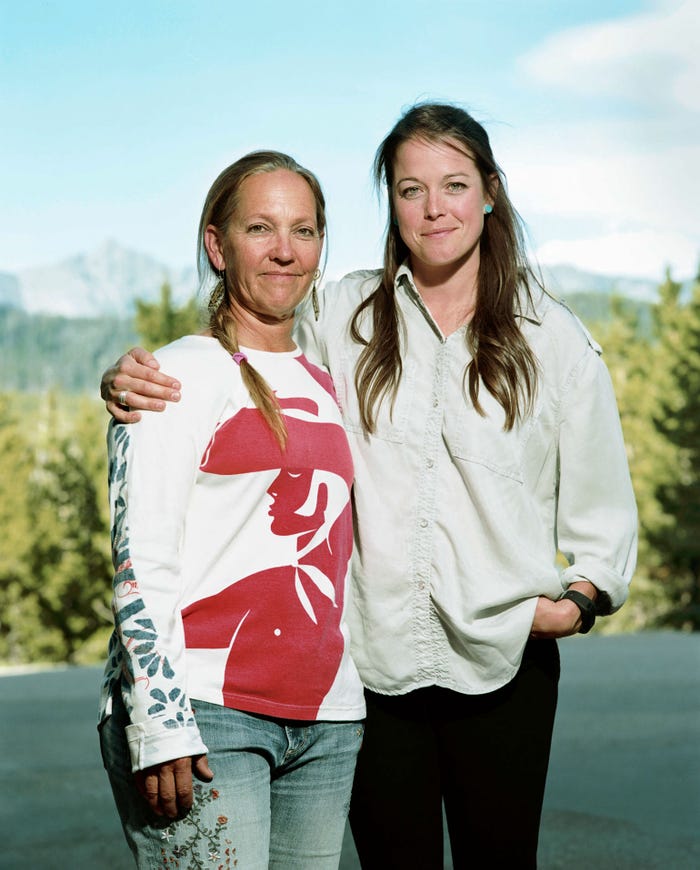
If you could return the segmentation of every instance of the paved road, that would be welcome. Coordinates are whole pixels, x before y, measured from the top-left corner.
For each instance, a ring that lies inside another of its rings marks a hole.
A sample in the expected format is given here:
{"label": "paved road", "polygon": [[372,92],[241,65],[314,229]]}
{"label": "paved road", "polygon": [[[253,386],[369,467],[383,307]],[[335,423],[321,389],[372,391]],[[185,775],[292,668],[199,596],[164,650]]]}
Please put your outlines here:
{"label": "paved road", "polygon": [[[562,642],[562,685],[540,846],[540,870],[656,870],[697,870],[700,866],[700,634],[653,633],[610,637],[571,638]],[[83,668],[0,676],[0,869],[97,870],[132,870],[133,864],[122,838],[99,756],[94,721],[100,668]],[[351,839],[347,836],[340,870],[355,870],[359,867]]]}

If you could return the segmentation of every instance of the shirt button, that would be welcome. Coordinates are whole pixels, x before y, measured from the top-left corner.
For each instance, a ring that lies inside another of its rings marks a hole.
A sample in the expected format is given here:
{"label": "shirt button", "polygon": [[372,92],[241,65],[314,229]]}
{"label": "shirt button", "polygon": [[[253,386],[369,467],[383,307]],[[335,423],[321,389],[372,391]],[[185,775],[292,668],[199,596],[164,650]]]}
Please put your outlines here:
{"label": "shirt button", "polygon": [[420,525],[422,528],[426,528],[428,526],[428,522],[425,518],[420,521]]}
{"label": "shirt button", "polygon": [[427,466],[428,468],[432,468],[434,466],[434,462],[432,459],[428,459],[427,462]]}
{"label": "shirt button", "polygon": [[435,398],[433,400],[433,407],[438,407],[439,403],[439,399]]}
{"label": "shirt button", "polygon": [[425,587],[425,583],[422,580],[418,582],[418,589],[422,591]]}

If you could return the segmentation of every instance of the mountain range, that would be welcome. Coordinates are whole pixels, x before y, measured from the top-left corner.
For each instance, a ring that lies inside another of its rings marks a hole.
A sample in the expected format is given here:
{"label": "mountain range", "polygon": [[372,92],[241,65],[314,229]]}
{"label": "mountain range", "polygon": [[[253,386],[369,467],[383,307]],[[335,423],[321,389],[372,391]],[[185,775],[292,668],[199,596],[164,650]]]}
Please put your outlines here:
{"label": "mountain range", "polygon": [[27,269],[16,273],[0,272],[0,306],[18,309],[30,314],[51,314],[74,318],[88,318],[109,316],[127,317],[133,314],[136,300],[154,301],[159,298],[160,288],[165,280],[170,282],[175,304],[182,304],[197,291],[197,276],[194,268],[173,269],[147,254],[126,248],[109,239],[92,252],[77,254],[55,264]]}
{"label": "mountain range", "polygon": [[[130,250],[113,241],[107,241],[94,251],[75,255],[56,264],[24,270],[16,273],[0,272],[0,369],[2,373],[1,391],[40,392],[52,389],[70,393],[91,393],[94,397],[102,371],[130,347],[140,341],[134,326],[135,300],[158,301],[164,280],[170,281],[175,305],[183,305],[198,289],[195,269],[174,269],[142,252]],[[651,303],[657,299],[657,282],[637,279],[590,274],[566,265],[541,269],[545,284],[554,295],[563,299],[589,324],[604,322],[611,314],[611,296],[623,296],[628,309],[635,313],[639,334],[648,334],[651,328]]]}
{"label": "mountain range", "polygon": [[[136,299],[154,301],[158,299],[161,286],[166,279],[171,285],[174,303],[182,304],[197,291],[198,283],[195,268],[172,268],[145,253],[128,249],[110,239],[91,252],[78,254],[54,264],[22,270],[16,273],[0,272],[0,307],[17,309],[30,314],[50,314],[73,318],[130,317],[134,311]],[[546,285],[554,295],[566,298],[579,293],[616,294],[636,301],[650,302],[655,300],[658,285],[656,281],[619,276],[608,276],[589,273],[566,264],[541,268]]]}

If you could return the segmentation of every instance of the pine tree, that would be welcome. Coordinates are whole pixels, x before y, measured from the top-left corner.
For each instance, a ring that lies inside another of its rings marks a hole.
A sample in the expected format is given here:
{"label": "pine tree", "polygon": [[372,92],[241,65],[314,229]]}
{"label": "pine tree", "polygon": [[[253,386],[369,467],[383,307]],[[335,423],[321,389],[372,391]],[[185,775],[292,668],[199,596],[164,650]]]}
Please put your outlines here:
{"label": "pine tree", "polygon": [[32,614],[33,608],[24,595],[27,572],[26,562],[30,524],[27,506],[27,488],[32,465],[32,455],[11,396],[1,394],[0,399],[0,653],[0,661],[17,663],[26,660],[24,652],[24,632],[38,629],[36,614]]}
{"label": "pine tree", "polygon": [[148,303],[137,299],[136,308],[135,327],[144,346],[149,350],[153,350],[170,342],[184,335],[198,332],[201,328],[201,317],[194,296],[183,306],[179,308],[173,305],[171,285],[166,281],[161,285],[161,294],[159,303]]}
{"label": "pine tree", "polygon": [[657,359],[663,391],[653,419],[658,430],[673,448],[675,456],[674,473],[659,481],[656,494],[666,519],[654,538],[654,544],[663,556],[667,569],[666,582],[671,593],[672,605],[662,620],[667,625],[700,630],[700,273],[696,280],[687,303],[682,303],[680,286],[668,273],[660,291],[660,302],[656,311],[659,353]]}
{"label": "pine tree", "polygon": [[[104,507],[107,501],[104,491],[105,467],[98,457],[104,455],[104,423],[96,424],[97,409],[83,402],[83,411],[69,427],[58,419],[55,397],[49,396],[28,488],[27,505],[31,521],[25,585],[25,593],[33,603],[42,629],[24,640],[26,655],[33,659],[76,662],[100,655],[106,647],[111,581],[111,570],[108,552],[108,533]],[[86,655],[84,646],[97,638],[100,649]]]}
{"label": "pine tree", "polygon": [[630,591],[630,598],[621,613],[602,625],[613,630],[638,630],[655,624],[670,607],[670,591],[658,578],[668,569],[654,542],[668,520],[658,500],[657,491],[660,481],[671,479],[675,465],[675,451],[655,426],[653,418],[662,394],[662,386],[657,376],[657,345],[647,334],[646,324],[640,324],[640,309],[633,309],[622,300],[614,299],[611,304],[612,318],[604,324],[598,324],[594,330],[604,349],[603,358],[611,374],[618,406],[639,517],[639,552],[637,568]]}

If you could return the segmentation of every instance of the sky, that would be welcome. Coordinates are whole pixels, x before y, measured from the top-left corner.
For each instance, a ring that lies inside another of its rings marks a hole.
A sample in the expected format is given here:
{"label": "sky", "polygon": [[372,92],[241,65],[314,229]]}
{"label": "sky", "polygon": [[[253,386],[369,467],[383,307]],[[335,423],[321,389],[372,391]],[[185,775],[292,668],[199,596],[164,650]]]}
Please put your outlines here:
{"label": "sky", "polygon": [[286,151],[318,174],[327,197],[329,218],[327,278],[380,265],[385,205],[372,186],[371,167],[375,149],[405,108],[422,99],[457,102],[485,125],[514,203],[525,222],[532,253],[542,265],[566,263],[588,271],[661,280],[667,266],[678,280],[696,275],[700,253],[700,0],[312,0],[225,0],[121,0],[0,0],[0,272],[14,272],[94,251],[107,239],[153,256],[172,267],[194,265],[196,228],[206,191],[221,170],[250,149],[269,148]]}

